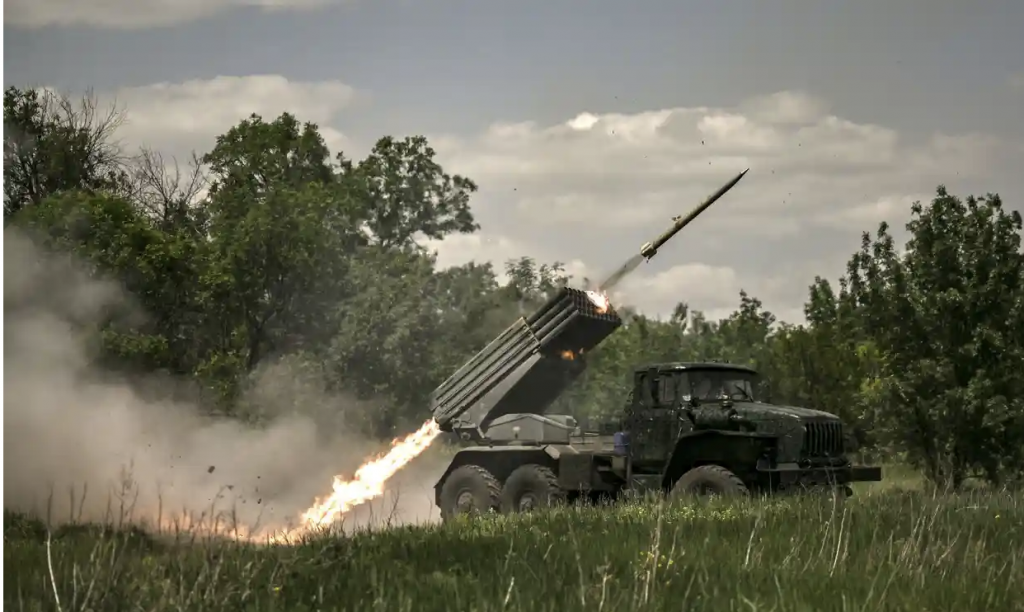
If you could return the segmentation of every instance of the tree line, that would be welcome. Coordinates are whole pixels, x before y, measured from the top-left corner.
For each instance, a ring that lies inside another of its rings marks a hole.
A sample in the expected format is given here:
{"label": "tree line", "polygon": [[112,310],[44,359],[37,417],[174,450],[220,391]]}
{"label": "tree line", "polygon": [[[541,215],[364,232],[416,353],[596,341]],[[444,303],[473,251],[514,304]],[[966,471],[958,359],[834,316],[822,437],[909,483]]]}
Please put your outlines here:
{"label": "tree line", "polygon": [[[30,233],[45,248],[77,254],[96,275],[117,278],[147,316],[143,320],[111,314],[94,327],[97,363],[108,371],[166,374],[193,382],[205,407],[220,413],[259,421],[243,397],[260,365],[282,360],[317,384],[369,402],[345,414],[346,425],[385,438],[423,422],[430,391],[513,320],[571,279],[558,262],[540,263],[527,256],[506,262],[504,284],[490,262],[440,269],[422,241],[479,230],[469,203],[478,186],[469,178],[444,171],[425,137],[381,137],[364,160],[330,152],[317,126],[286,113],[270,121],[254,114],[241,120],[185,169],[151,149],[129,154],[115,140],[124,112],[101,109],[89,94],[79,99],[51,92],[10,87],[4,94],[4,224]],[[818,408],[845,418],[862,448],[903,458],[937,484],[958,487],[972,477],[1003,486],[1024,480],[1024,255],[1021,250],[1021,215],[1006,209],[998,195],[957,197],[940,185],[930,203],[914,203],[905,246],[897,245],[886,222],[865,233],[837,286],[818,276],[809,286],[803,325],[781,322],[755,297],[741,291],[736,312],[715,322],[681,301],[667,320],[626,311],[624,327],[590,355],[588,372],[558,401],[558,409],[581,417],[614,415],[626,401],[631,366],[652,361],[716,359],[752,365],[763,374],[762,396],[774,402]]]}

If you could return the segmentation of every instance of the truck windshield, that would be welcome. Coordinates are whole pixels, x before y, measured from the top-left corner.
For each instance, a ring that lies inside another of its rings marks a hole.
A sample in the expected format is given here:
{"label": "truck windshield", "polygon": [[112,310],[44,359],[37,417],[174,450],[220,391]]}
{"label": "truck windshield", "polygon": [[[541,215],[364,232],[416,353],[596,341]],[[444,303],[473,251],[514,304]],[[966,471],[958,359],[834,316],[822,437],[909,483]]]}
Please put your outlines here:
{"label": "truck windshield", "polygon": [[756,375],[747,372],[734,370],[692,370],[688,372],[691,388],[692,397],[699,401],[715,401],[727,398],[737,401],[755,401],[755,393]]}

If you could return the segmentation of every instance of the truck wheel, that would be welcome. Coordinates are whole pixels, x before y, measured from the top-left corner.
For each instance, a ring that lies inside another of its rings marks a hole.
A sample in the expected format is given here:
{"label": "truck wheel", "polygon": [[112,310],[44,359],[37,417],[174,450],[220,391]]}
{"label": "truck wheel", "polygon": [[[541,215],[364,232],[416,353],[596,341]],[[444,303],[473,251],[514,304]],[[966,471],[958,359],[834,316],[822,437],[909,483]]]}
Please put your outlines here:
{"label": "truck wheel", "polygon": [[446,521],[460,514],[483,514],[498,509],[501,486],[498,480],[485,468],[474,465],[464,465],[451,472],[442,486],[440,494],[440,505],[442,520]]}
{"label": "truck wheel", "polygon": [[501,493],[501,510],[506,513],[527,512],[537,509],[550,507],[564,502],[566,498],[565,491],[559,486],[557,477],[551,469],[535,464],[527,464],[516,469],[507,479]]}
{"label": "truck wheel", "polygon": [[684,474],[677,482],[672,489],[672,498],[696,495],[713,495],[735,497],[749,495],[749,490],[740,478],[726,468],[716,465],[705,465],[692,469]]}

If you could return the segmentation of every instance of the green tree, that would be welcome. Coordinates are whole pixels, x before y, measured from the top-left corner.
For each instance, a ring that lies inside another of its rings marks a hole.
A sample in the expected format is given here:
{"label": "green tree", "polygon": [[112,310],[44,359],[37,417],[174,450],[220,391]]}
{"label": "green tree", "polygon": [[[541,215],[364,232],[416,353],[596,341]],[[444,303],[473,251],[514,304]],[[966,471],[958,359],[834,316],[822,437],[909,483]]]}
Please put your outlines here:
{"label": "green tree", "polygon": [[337,155],[341,178],[351,188],[363,205],[365,214],[364,227],[375,243],[386,248],[411,246],[418,238],[440,239],[452,233],[471,233],[479,229],[469,208],[469,200],[478,187],[468,178],[446,173],[436,160],[436,153],[423,136],[414,136],[399,140],[389,137],[380,138],[368,156],[357,164],[347,161],[343,154]]}
{"label": "green tree", "polygon": [[94,97],[89,93],[76,102],[71,97],[44,90],[9,87],[4,91],[4,210],[5,220],[27,206],[38,203],[50,196],[66,190],[113,190],[123,194],[129,189],[123,154],[113,136],[124,119],[124,114],[115,107],[101,111]]}
{"label": "green tree", "polygon": [[1004,210],[999,196],[957,198],[941,187],[930,205],[914,204],[907,228],[912,235],[903,254],[898,253],[886,224],[880,226],[874,241],[865,233],[862,248],[849,263],[849,299],[860,314],[866,335],[878,348],[883,364],[872,386],[879,404],[877,425],[892,439],[901,445],[933,482],[956,487],[976,472],[993,483],[1021,475],[1024,444],[1024,380],[1020,375],[1020,364],[1024,362],[1024,260],[1020,248],[1021,216]]}
{"label": "green tree", "polygon": [[52,251],[73,253],[90,267],[95,278],[117,279],[131,298],[100,322],[104,343],[105,364],[122,369],[162,370],[180,375],[190,373],[194,332],[197,312],[195,303],[196,245],[183,237],[162,232],[129,201],[121,197],[77,191],[67,191],[43,200],[36,205],[24,209],[12,219],[11,226],[26,231],[43,246]]}

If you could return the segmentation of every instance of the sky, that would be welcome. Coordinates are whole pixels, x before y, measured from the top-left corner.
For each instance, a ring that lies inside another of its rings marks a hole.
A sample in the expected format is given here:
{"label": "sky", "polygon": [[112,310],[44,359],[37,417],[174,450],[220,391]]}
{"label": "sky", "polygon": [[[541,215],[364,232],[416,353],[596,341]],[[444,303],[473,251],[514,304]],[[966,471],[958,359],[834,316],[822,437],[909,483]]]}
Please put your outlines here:
{"label": "sky", "polygon": [[149,146],[181,159],[210,149],[216,137],[253,111],[269,119],[286,111],[318,124],[331,149],[359,159],[381,135],[426,135],[447,171],[471,177],[480,187],[472,206],[482,231],[433,243],[442,266],[530,255],[540,262],[562,261],[576,277],[601,278],[741,169],[751,168],[742,182],[623,284],[615,298],[652,315],[667,315],[680,300],[717,318],[735,310],[743,288],[785,321],[800,322],[808,287],[818,275],[835,281],[865,232],[886,220],[902,234],[912,201],[930,199],[939,183],[960,195],[999,192],[1008,208],[1024,209],[1024,2],[1017,0],[858,0],[735,0],[731,2],[553,0],[10,0],[4,3],[4,86],[49,86],[73,94],[91,88],[101,99],[123,105],[130,119],[119,136],[128,147]]}

